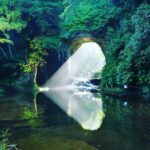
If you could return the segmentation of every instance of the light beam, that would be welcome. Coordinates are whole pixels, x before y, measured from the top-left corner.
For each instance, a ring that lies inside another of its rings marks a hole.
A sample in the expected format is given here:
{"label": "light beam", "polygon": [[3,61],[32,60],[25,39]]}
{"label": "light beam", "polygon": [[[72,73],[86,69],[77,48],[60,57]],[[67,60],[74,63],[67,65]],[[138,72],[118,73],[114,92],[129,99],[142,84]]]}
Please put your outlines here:
{"label": "light beam", "polygon": [[88,83],[89,80],[93,78],[94,74],[98,72],[101,72],[105,64],[105,57],[99,45],[93,42],[89,42],[81,45],[81,47],[63,64],[60,68],[46,83],[41,89],[46,95],[62,109],[70,116],[76,120],[84,129],[90,130],[94,130],[98,129],[101,125],[104,117],[104,115],[102,107],[102,102],[101,98],[96,96],[90,92],[90,89],[95,88],[97,87],[92,85]]}

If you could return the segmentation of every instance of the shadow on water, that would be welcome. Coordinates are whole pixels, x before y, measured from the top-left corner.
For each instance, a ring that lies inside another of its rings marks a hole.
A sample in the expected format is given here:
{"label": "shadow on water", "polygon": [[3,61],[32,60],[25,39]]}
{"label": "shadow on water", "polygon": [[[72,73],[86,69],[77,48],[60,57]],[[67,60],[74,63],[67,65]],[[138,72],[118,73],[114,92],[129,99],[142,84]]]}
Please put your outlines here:
{"label": "shadow on water", "polygon": [[123,101],[122,99],[105,96],[103,98],[103,105],[104,111],[106,116],[100,129],[96,131],[91,131],[83,130],[80,125],[71,118],[64,112],[54,103],[50,100],[46,98],[43,94],[38,94],[37,98],[25,95],[17,94],[19,95],[11,96],[12,95],[0,97],[0,130],[5,130],[3,129],[9,128],[12,135],[11,138],[12,143],[16,143],[21,149],[26,150],[79,150],[81,149],[86,150],[108,150],[112,149],[112,145],[114,150],[149,150],[150,148],[150,105],[149,103],[131,102]]}

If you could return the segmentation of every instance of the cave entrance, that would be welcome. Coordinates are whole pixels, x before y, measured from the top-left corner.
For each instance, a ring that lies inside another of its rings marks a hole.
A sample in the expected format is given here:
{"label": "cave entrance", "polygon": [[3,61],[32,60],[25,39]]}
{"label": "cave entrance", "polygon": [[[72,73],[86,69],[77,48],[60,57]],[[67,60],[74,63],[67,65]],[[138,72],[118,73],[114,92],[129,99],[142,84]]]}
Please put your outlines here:
{"label": "cave entrance", "polygon": [[[86,60],[87,62],[85,63],[85,67],[86,69],[87,65],[91,66],[91,70],[92,68],[92,64],[94,68],[96,65],[97,67],[97,73],[95,70],[95,73],[91,81],[91,82],[95,84],[99,84],[101,77],[102,72],[104,67],[106,63],[105,55],[103,50],[101,49],[105,48],[103,46],[104,44],[101,39],[90,37],[82,37],[77,39],[76,39],[72,41],[70,48],[70,51],[71,55],[72,55],[78,51],[80,50],[78,49],[82,49],[82,53],[83,55],[87,55],[88,60]],[[81,60],[77,59],[79,60],[75,63],[77,63],[83,60]],[[89,52],[90,52],[90,54],[86,54]],[[97,58],[97,63],[96,61]],[[94,63],[95,61],[95,65]]]}
{"label": "cave entrance", "polygon": [[81,45],[86,43],[93,42],[99,45],[99,46],[103,52],[104,53],[103,49],[104,41],[103,43],[102,39],[91,37],[81,37],[74,39],[71,43],[70,50],[71,48],[71,54],[73,54],[77,49],[78,51],[78,49]]}

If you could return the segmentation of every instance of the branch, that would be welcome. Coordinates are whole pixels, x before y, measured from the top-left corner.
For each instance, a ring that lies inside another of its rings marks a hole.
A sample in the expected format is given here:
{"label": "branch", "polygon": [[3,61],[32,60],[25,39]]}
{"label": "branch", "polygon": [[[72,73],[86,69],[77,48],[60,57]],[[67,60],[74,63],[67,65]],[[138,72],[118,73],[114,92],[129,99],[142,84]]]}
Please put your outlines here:
{"label": "branch", "polygon": [[0,49],[3,55],[6,59],[10,59],[9,58],[6,53],[2,47],[0,47]]}
{"label": "branch", "polygon": [[12,58],[13,60],[13,57],[11,47],[10,43],[8,43],[8,48],[11,60]]}

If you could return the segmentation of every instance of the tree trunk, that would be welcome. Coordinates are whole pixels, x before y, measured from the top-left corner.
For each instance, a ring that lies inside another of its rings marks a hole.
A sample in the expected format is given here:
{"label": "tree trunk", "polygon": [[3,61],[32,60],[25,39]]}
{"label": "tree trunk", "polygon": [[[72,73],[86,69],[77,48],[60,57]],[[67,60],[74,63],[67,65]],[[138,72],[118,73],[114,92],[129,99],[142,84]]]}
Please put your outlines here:
{"label": "tree trunk", "polygon": [[8,43],[8,47],[10,58],[13,59],[13,56],[10,43]]}
{"label": "tree trunk", "polygon": [[38,69],[36,67],[34,74],[34,81],[33,79],[34,84],[36,84],[37,74]]}
{"label": "tree trunk", "polygon": [[0,49],[4,57],[8,60],[8,57],[5,51],[1,46]]}
{"label": "tree trunk", "polygon": [[38,69],[36,68],[34,68],[30,75],[30,84],[34,86],[36,84],[37,74]]}

